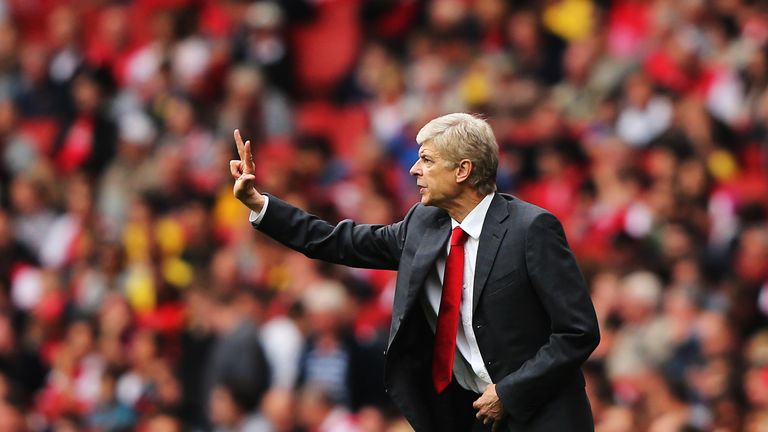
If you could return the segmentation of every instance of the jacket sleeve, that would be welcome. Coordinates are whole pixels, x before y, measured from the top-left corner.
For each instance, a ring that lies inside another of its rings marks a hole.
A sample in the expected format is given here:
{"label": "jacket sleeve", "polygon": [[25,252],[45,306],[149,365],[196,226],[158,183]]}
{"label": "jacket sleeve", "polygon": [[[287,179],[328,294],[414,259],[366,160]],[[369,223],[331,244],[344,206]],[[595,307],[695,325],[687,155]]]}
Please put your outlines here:
{"label": "jacket sleeve", "polygon": [[388,225],[359,225],[350,220],[344,220],[334,226],[269,194],[269,205],[262,220],[255,228],[287,247],[302,253],[307,257],[344,265],[354,267],[397,270],[404,242],[407,223],[415,208],[414,206],[403,221]]}
{"label": "jacket sleeve", "polygon": [[524,421],[534,414],[537,408],[554,397],[562,387],[572,381],[583,363],[596,347],[599,341],[599,333],[596,315],[584,280],[570,249],[559,221],[550,213],[542,213],[533,220],[525,235],[525,258],[527,270],[531,283],[549,317],[551,324],[549,340],[537,353],[517,370],[498,382],[496,389],[506,411],[515,418]]}

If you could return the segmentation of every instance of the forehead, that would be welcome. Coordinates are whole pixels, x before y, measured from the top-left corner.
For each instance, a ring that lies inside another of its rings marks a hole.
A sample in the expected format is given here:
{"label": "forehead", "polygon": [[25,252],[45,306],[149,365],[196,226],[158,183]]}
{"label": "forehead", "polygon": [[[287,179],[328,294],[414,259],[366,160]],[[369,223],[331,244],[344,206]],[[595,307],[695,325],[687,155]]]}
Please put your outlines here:
{"label": "forehead", "polygon": [[420,148],[419,149],[419,154],[425,154],[436,155],[440,153],[438,151],[431,140],[428,140],[421,144]]}

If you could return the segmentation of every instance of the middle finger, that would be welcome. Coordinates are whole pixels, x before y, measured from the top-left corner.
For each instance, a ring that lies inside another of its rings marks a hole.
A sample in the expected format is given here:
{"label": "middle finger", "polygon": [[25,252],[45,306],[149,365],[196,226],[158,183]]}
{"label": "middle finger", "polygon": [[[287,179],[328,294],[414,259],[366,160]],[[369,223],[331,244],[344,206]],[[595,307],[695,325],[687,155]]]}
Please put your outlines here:
{"label": "middle finger", "polygon": [[237,160],[231,160],[230,163],[230,170],[232,175],[235,179],[239,178],[242,174],[242,162]]}
{"label": "middle finger", "polygon": [[235,129],[233,134],[237,149],[239,155],[241,160],[244,160],[244,145],[239,129]]}

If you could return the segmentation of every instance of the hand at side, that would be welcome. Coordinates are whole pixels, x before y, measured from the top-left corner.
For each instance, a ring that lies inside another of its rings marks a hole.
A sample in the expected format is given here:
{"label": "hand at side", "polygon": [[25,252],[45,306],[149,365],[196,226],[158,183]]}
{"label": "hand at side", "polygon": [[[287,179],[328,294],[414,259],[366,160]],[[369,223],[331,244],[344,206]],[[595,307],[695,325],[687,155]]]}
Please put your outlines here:
{"label": "hand at side", "polygon": [[495,384],[489,384],[486,388],[483,394],[473,403],[473,407],[478,410],[476,417],[485,424],[492,424],[492,431],[501,430],[500,426],[505,414],[504,409],[495,389]]}

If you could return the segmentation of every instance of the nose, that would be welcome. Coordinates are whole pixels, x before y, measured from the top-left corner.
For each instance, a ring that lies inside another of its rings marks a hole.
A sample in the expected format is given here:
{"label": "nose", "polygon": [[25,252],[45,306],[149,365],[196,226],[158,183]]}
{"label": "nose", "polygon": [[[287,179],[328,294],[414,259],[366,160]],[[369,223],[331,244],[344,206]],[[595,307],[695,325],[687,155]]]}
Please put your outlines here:
{"label": "nose", "polygon": [[410,169],[409,171],[410,175],[415,176],[417,176],[421,174],[421,170],[419,160],[417,160]]}

